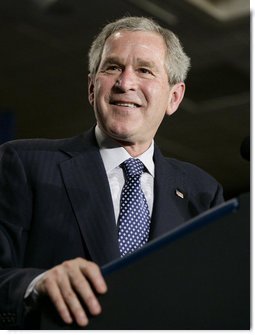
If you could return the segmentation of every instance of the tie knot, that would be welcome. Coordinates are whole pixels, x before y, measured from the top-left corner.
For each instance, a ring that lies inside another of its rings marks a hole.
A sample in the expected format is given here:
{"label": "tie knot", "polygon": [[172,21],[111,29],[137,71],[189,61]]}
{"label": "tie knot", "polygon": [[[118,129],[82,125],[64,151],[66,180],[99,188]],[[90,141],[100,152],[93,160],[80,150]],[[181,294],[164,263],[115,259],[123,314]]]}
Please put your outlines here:
{"label": "tie knot", "polygon": [[141,175],[144,170],[144,165],[139,159],[129,158],[121,164],[122,167],[126,176],[129,177],[141,176]]}

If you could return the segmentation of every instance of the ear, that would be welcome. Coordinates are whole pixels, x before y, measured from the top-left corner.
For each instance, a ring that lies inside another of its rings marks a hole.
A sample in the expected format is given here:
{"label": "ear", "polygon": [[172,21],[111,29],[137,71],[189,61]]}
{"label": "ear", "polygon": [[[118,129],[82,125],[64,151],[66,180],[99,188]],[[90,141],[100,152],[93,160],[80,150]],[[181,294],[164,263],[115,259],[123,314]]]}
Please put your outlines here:
{"label": "ear", "polygon": [[88,98],[89,102],[93,108],[94,102],[94,81],[92,76],[91,75],[90,73],[88,76]]}
{"label": "ear", "polygon": [[166,111],[166,114],[170,116],[171,115],[177,110],[184,96],[185,90],[185,83],[184,85],[183,81],[172,86],[170,90],[168,107]]}

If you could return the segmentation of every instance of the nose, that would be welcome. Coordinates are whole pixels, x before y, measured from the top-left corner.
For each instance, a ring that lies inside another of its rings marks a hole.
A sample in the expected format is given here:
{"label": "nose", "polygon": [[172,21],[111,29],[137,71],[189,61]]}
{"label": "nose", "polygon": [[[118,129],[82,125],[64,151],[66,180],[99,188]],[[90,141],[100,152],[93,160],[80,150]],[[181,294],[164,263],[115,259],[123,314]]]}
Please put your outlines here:
{"label": "nose", "polygon": [[117,88],[122,91],[136,90],[137,86],[137,78],[133,69],[124,68],[122,71],[119,75],[116,81],[115,86]]}

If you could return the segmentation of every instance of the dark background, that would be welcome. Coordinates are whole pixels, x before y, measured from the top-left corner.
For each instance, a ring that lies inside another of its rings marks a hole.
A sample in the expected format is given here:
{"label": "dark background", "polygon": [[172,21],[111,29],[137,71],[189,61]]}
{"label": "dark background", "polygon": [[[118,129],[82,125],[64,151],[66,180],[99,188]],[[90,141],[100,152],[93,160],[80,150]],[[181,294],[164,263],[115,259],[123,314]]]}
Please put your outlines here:
{"label": "dark background", "polygon": [[194,163],[207,171],[222,183],[227,199],[248,191],[250,186],[250,163],[240,156],[240,146],[244,138],[250,134],[250,18],[249,1],[245,0],[111,0],[104,1],[65,0],[0,0],[0,36],[1,40],[0,65],[0,141],[16,138],[28,138],[37,137],[60,138],[74,135],[87,129],[95,123],[93,112],[87,101],[87,53],[93,38],[107,22],[125,15],[141,15],[153,17],[162,25],[173,30],[180,38],[187,54],[191,57],[192,67],[186,82],[186,96],[178,112],[170,118],[166,118],[159,130],[156,140],[164,154]]}

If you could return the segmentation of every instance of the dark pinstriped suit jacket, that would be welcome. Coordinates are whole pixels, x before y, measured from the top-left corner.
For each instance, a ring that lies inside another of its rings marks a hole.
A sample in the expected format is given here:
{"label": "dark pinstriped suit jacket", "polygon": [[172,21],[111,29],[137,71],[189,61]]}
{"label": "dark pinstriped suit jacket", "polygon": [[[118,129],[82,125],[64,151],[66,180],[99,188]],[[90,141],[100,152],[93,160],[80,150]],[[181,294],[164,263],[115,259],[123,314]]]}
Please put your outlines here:
{"label": "dark pinstriped suit jacket", "polygon": [[[22,327],[24,306],[23,298],[26,288],[33,278],[43,271],[67,259],[71,259],[78,256],[93,260],[101,266],[119,257],[116,225],[108,180],[95,138],[93,129],[72,139],[54,140],[23,140],[7,143],[1,147],[0,154],[0,268],[0,324],[2,321],[2,329]],[[174,228],[194,216],[223,201],[221,186],[210,176],[200,169],[190,164],[163,157],[157,147],[155,147],[155,193],[150,238],[152,239]],[[185,195],[184,200],[176,195],[177,188]]]}

